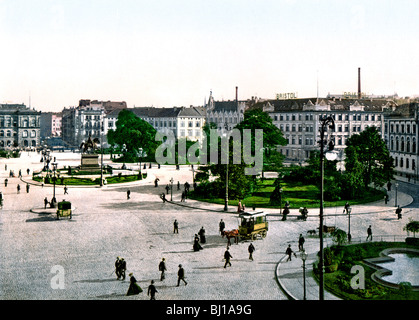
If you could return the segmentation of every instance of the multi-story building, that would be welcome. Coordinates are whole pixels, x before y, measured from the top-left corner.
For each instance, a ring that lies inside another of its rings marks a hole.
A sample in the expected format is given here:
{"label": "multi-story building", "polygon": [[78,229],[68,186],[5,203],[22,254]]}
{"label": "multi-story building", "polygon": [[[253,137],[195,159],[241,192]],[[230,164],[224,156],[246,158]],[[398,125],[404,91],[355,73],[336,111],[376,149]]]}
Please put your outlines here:
{"label": "multi-story building", "polygon": [[416,181],[419,179],[418,160],[418,147],[419,135],[418,131],[419,117],[419,103],[410,103],[399,106],[394,111],[386,113],[384,116],[384,138],[391,155],[394,159],[395,170],[397,175]]}
{"label": "multi-story building", "polygon": [[40,112],[34,110],[27,107],[23,104],[0,104],[0,148],[17,147],[26,148],[31,147],[38,147],[40,144]]}
{"label": "multi-story building", "polygon": [[284,136],[288,141],[287,145],[279,149],[286,157],[286,161],[293,163],[303,163],[310,157],[310,153],[314,150],[318,150],[320,119],[329,116],[333,117],[335,124],[335,131],[331,134],[331,138],[335,145],[335,150],[339,152],[339,159],[343,161],[344,155],[344,150],[347,140],[351,135],[359,133],[369,126],[376,126],[381,135],[383,132],[383,111],[396,105],[391,100],[367,99],[325,99],[313,98],[309,99],[270,100],[259,103],[259,107],[270,114],[274,124],[283,132]]}
{"label": "multi-story building", "polygon": [[207,105],[205,106],[206,114],[206,120],[208,123],[212,123],[216,124],[219,131],[223,132],[227,130],[231,130],[233,128],[244,119],[244,114],[246,107],[246,101],[238,101],[238,87],[236,87],[236,99],[231,101],[216,101],[213,96],[211,90]]}
{"label": "multi-story building", "polygon": [[62,125],[62,134],[64,142],[71,147],[78,147],[91,136],[92,139],[97,138],[106,144],[105,117],[107,113],[112,113],[113,110],[120,110],[126,108],[126,102],[112,102],[108,101],[106,102],[94,100],[93,101],[87,100],[80,100],[78,107],[63,108]]}

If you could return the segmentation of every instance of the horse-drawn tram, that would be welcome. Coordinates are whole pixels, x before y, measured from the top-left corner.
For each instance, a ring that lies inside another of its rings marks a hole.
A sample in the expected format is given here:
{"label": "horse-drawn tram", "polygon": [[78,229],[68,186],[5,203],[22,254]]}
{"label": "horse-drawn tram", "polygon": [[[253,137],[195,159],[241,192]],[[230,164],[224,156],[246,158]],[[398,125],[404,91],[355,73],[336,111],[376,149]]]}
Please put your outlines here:
{"label": "horse-drawn tram", "polygon": [[239,221],[239,234],[240,238],[245,239],[249,239],[256,240],[258,237],[265,238],[267,234],[268,228],[268,223],[266,220],[266,214],[262,211],[246,211],[239,214],[240,223]]}

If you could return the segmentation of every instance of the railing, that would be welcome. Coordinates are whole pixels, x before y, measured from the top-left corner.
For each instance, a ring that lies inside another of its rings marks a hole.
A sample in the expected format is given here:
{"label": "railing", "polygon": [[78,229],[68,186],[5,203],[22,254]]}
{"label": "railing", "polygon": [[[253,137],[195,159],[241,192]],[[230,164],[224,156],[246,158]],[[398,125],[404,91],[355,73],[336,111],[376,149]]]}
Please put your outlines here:
{"label": "railing", "polygon": [[[372,240],[365,240],[367,239],[366,235],[365,237],[356,237],[351,239],[351,243],[346,240],[343,244],[344,245],[356,244],[372,242],[404,242],[407,236],[408,235],[374,235],[373,233]],[[324,243],[325,241],[326,246],[330,246],[338,244],[330,237],[326,237],[328,238],[324,238]]]}

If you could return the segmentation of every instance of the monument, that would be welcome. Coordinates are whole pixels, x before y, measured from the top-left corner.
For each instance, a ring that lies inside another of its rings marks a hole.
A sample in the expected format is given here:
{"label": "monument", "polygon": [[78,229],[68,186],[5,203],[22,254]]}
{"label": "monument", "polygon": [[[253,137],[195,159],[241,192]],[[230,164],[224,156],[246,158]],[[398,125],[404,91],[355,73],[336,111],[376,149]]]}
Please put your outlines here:
{"label": "monument", "polygon": [[100,167],[98,159],[99,159],[99,155],[95,153],[97,146],[100,142],[98,138],[96,138],[92,139],[90,135],[87,141],[81,143],[80,148],[82,151],[81,161],[81,165],[80,170],[85,171],[95,171],[100,170],[101,167]]}

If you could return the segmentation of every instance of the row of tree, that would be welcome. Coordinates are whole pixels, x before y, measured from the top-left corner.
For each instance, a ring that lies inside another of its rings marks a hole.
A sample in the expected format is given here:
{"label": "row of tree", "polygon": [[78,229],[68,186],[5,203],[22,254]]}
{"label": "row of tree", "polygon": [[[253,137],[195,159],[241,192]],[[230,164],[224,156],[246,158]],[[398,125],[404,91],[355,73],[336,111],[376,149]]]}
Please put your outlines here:
{"label": "row of tree", "polygon": [[[285,146],[287,142],[279,128],[274,125],[269,114],[259,109],[253,109],[245,112],[243,121],[235,127],[243,138],[247,129],[251,129],[254,134],[257,129],[262,129],[262,136],[251,134],[250,150],[245,149],[249,147],[242,143],[240,148],[235,148],[236,139],[232,137],[227,139],[228,149],[227,162],[221,148],[218,148],[218,161],[211,162],[210,152],[211,146],[214,142],[209,139],[211,129],[217,129],[215,124],[207,124],[203,127],[205,148],[197,148],[195,156],[205,160],[199,167],[195,180],[199,185],[196,192],[215,197],[224,197],[226,180],[228,178],[229,192],[229,199],[242,199],[252,194],[256,187],[259,176],[245,174],[247,168],[253,166],[245,161],[246,154],[256,155],[261,153],[263,160],[262,170],[268,166],[270,171],[277,171],[280,177],[309,184],[320,184],[320,161],[319,152],[312,152],[307,166],[295,166],[284,169],[283,164],[283,156],[278,150],[278,146]],[[353,135],[347,140],[345,151],[345,172],[338,171],[336,167],[337,161],[325,161],[325,199],[333,200],[340,199],[353,199],[360,196],[371,185],[382,186],[393,178],[394,172],[394,162],[383,140],[375,127],[369,127],[359,134]],[[140,147],[147,156],[146,161],[155,161],[156,151],[164,141],[156,141],[156,130],[147,122],[134,115],[131,111],[122,110],[119,114],[115,130],[109,130],[108,135],[108,142],[117,148],[125,145],[123,161],[130,162],[138,161]],[[174,151],[175,163],[187,163],[187,159],[179,157],[179,139],[174,147],[166,148],[164,155]],[[197,142],[185,141],[187,150]],[[218,146],[222,145],[222,138],[218,137]],[[278,180],[276,194],[281,185]]]}

